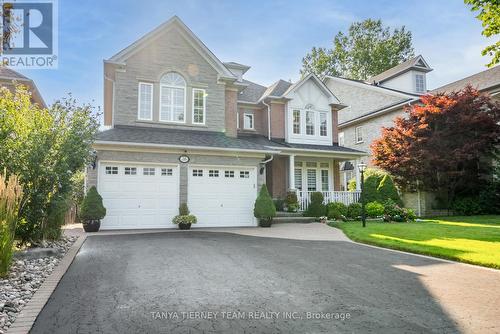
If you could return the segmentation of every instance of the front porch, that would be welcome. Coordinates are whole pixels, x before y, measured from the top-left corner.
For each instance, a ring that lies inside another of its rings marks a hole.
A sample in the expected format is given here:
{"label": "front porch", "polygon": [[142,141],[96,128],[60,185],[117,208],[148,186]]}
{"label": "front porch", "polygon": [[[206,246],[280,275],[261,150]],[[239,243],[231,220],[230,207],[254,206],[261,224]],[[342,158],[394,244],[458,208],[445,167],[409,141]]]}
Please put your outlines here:
{"label": "front porch", "polygon": [[[306,210],[310,202],[312,192],[322,192],[325,204],[332,202],[340,202],[348,205],[359,201],[360,195],[360,188],[353,192],[341,190],[340,163],[349,160],[353,160],[353,157],[335,153],[326,154],[301,152],[297,154],[285,154],[275,155],[273,160],[267,165],[266,172],[266,182],[273,198],[285,198],[287,191],[296,191],[298,199],[300,212]],[[356,173],[357,184],[359,188],[359,173]]]}

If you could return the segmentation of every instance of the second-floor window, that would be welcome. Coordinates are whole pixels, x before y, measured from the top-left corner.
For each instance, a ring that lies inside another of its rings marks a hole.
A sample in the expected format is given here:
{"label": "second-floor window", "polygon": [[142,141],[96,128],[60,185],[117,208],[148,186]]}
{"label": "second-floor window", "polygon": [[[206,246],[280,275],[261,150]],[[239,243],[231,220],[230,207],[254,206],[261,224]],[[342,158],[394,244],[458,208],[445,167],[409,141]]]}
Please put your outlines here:
{"label": "second-floor window", "polygon": [[293,133],[296,134],[300,134],[301,121],[300,116],[300,110],[293,110]]}
{"label": "second-floor window", "polygon": [[321,113],[319,114],[320,120],[320,136],[327,136],[327,114],[325,113]]}
{"label": "second-floor window", "polygon": [[420,93],[424,93],[425,91],[425,82],[424,75],[422,74],[417,74],[415,75],[416,85],[416,92]]}
{"label": "second-floor window", "polygon": [[152,120],[153,106],[153,84],[148,83],[140,82],[138,92],[139,90],[138,103],[138,120]]}
{"label": "second-floor window", "polygon": [[355,139],[356,143],[362,143],[364,139],[363,138],[363,128],[360,126],[355,128]]}
{"label": "second-floor window", "polygon": [[315,133],[314,128],[315,130],[315,123],[314,116],[315,116],[313,111],[306,111],[306,134],[309,135],[314,135]]}
{"label": "second-floor window", "polygon": [[205,90],[201,89],[193,89],[193,123],[196,124],[205,124]]}
{"label": "second-floor window", "polygon": [[160,115],[159,120],[169,122],[178,122],[183,123],[185,122],[186,98],[186,82],[182,76],[174,72],[166,73],[161,79],[160,84]]}
{"label": "second-floor window", "polygon": [[345,145],[344,138],[344,132],[340,132],[338,135],[338,144],[339,146],[343,146]]}

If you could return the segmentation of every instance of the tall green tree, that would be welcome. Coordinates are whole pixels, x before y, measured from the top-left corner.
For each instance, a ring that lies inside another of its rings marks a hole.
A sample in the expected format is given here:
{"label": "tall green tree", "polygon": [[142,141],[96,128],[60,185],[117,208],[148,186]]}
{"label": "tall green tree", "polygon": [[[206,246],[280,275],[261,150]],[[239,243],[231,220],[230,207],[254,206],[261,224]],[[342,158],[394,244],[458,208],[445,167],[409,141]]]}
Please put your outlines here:
{"label": "tall green tree", "polygon": [[54,201],[71,196],[74,175],[83,169],[90,159],[92,142],[98,128],[97,118],[91,106],[79,106],[72,97],[55,102],[49,109],[42,108],[36,104],[32,103],[30,93],[22,86],[18,86],[14,93],[5,88],[0,88],[0,170],[6,170],[8,175],[17,174],[24,191],[19,212],[20,222],[17,227],[17,236],[24,242],[38,242],[45,234],[44,228],[50,225],[48,221],[51,208],[54,208]]}
{"label": "tall green tree", "polygon": [[[471,10],[475,12],[479,11],[477,18],[482,21],[483,30],[482,34],[488,38],[500,35],[500,0],[464,0],[465,3],[471,6]],[[497,41],[493,44],[488,46],[482,50],[482,56],[492,56],[491,62],[487,64],[488,67],[492,67],[500,62],[500,41],[497,37]]]}
{"label": "tall green tree", "polygon": [[381,20],[368,19],[361,22],[352,23],[348,30],[347,34],[339,31],[334,38],[332,48],[313,47],[311,51],[302,60],[301,74],[305,75],[312,72],[321,77],[328,75],[339,76],[354,79],[365,80],[415,56],[412,44],[412,35],[404,26],[392,30],[384,26]]}

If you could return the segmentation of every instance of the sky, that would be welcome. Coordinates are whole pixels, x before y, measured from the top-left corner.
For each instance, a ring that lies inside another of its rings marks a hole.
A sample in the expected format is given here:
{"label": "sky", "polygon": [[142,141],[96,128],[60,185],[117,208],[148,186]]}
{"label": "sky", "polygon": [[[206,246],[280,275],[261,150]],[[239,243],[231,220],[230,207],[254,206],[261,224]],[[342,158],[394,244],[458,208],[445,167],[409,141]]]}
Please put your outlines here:
{"label": "sky", "polygon": [[382,20],[385,25],[392,27],[406,26],[413,34],[413,43],[416,54],[422,54],[433,70],[428,75],[427,89],[432,89],[486,69],[488,58],[481,56],[481,50],[492,42],[481,35],[481,23],[461,0],[338,1],[334,0],[288,1],[192,0],[97,0],[58,0],[59,22],[59,67],[54,70],[30,70],[20,71],[35,81],[48,105],[70,93],[81,103],[91,103],[97,107],[102,105],[103,85],[103,60],[110,57],[174,15],[178,15],[221,61],[233,61],[252,66],[244,78],[267,86],[279,79],[296,81],[299,77],[302,57],[314,46],[330,47],[334,36],[339,31],[346,31],[351,23],[369,18]]}

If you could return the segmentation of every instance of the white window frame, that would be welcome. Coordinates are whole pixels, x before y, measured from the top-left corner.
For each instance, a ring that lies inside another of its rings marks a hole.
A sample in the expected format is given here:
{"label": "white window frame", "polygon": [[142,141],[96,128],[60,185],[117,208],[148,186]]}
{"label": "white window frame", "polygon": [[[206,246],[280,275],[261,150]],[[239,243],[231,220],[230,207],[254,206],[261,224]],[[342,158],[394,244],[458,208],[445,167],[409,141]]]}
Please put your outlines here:
{"label": "white window frame", "polygon": [[143,167],[142,170],[143,173],[141,174],[144,176],[156,176],[156,168],[154,167]]}
{"label": "white window frame", "polygon": [[[319,136],[322,137],[327,137],[328,135],[328,114],[325,112],[318,112],[319,118],[318,123],[319,121]],[[321,133],[322,129],[322,117],[324,117],[325,125],[325,133],[324,135]]]}
{"label": "white window frame", "polygon": [[[299,109],[293,109],[292,112],[292,133],[295,135],[300,135],[302,131],[301,130],[301,118],[302,120],[301,114],[301,110]],[[298,132],[295,132],[295,124],[296,126],[295,119],[295,114],[298,113]]]}
{"label": "white window frame", "polygon": [[[244,113],[243,126],[244,129],[247,130],[254,130],[255,128],[255,118],[253,113]],[[251,122],[251,126],[253,127],[247,127],[246,124],[245,120],[247,116],[251,116],[252,121]]]}
{"label": "white window frame", "polygon": [[[322,192],[323,191],[331,191],[334,189],[333,182],[333,166],[331,162],[321,161],[296,161],[294,168],[294,177],[297,177],[296,173],[300,171],[301,178],[302,191],[312,191],[307,189],[309,189],[308,174],[308,170],[315,170],[316,184],[316,191]],[[323,190],[323,186],[322,171],[327,171],[328,175],[328,190]],[[295,180],[296,188],[298,189],[297,179]],[[314,167],[311,163],[315,163]]]}
{"label": "white window frame", "polygon": [[237,125],[237,129],[240,129],[240,114],[238,110],[237,114],[237,118],[236,121]]}
{"label": "white window frame", "polygon": [[338,137],[338,145],[341,146],[345,146],[345,141],[344,132],[339,132]]}
{"label": "white window frame", "polygon": [[[423,74],[415,74],[415,91],[418,93],[425,93],[426,89],[425,80],[425,75]],[[421,85],[422,90],[419,90],[419,78],[421,78]]]}
{"label": "white window frame", "polygon": [[[355,128],[355,143],[358,144],[363,143],[364,141],[363,131],[363,127],[361,126],[359,126]],[[360,134],[360,136],[358,135]],[[359,134],[358,133],[359,131]]]}
{"label": "white window frame", "polygon": [[[316,113],[318,112],[311,110],[306,110],[305,113],[305,135],[308,136],[316,136]],[[308,113],[310,114],[309,119],[311,120],[312,128],[312,134],[308,133],[308,121],[307,123],[308,117]]]}
{"label": "white window frame", "polygon": [[[192,91],[192,123],[198,125],[205,125],[206,121],[206,93],[205,89],[193,88]],[[195,93],[197,92],[201,92],[203,96],[203,110],[202,112],[203,122],[195,122]]]}
{"label": "white window frame", "polygon": [[[160,81],[159,107],[159,122],[186,124],[186,112],[187,90],[187,83],[183,76],[176,72],[174,72],[183,78],[184,82],[184,86],[179,86],[171,85],[164,83]],[[175,115],[174,114],[174,100],[173,95],[174,89],[182,89],[184,97],[183,110],[183,121],[174,120]],[[171,119],[162,119],[162,101],[163,89],[171,89]],[[163,75],[165,76],[172,72],[170,72]]]}
{"label": "white window frame", "polygon": [[[153,109],[154,89],[154,85],[151,83],[143,82],[139,82],[138,87],[138,101],[137,116],[138,120],[152,121],[153,119]],[[141,115],[141,100],[142,96],[141,91],[141,86],[149,86],[151,89],[151,94],[149,112],[149,118],[142,118]]]}

